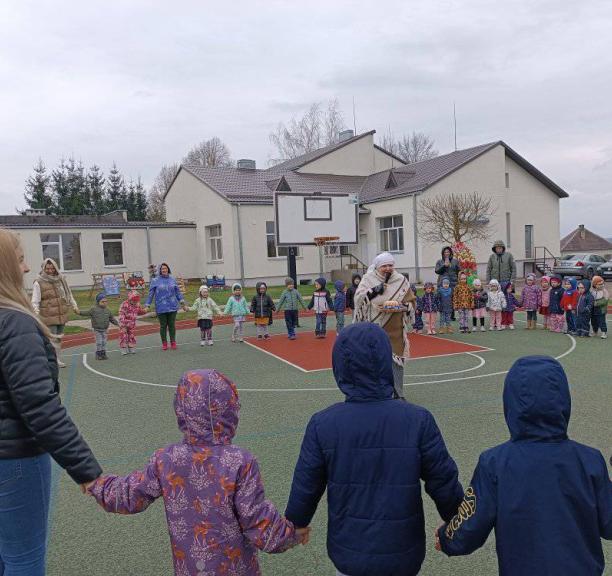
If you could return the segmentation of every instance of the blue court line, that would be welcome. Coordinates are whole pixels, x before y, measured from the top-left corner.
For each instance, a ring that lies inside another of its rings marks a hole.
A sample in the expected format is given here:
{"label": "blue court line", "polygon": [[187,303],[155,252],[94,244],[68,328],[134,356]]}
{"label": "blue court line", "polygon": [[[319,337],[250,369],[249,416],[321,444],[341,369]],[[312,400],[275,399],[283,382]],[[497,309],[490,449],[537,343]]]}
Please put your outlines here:
{"label": "blue court line", "polygon": [[[47,547],[48,547],[56,504],[58,496],[60,480],[63,470],[53,459],[52,472],[52,476],[50,498],[48,518],[47,543]],[[76,355],[71,361],[68,384],[65,397],[62,403],[67,411],[71,403],[75,380],[77,361]]]}

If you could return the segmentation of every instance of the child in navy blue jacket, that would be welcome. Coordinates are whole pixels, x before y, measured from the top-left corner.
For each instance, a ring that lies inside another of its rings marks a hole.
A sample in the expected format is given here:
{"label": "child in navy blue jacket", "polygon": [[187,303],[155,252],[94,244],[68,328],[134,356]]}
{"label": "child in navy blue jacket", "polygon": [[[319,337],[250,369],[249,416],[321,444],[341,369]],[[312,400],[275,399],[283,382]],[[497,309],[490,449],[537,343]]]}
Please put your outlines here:
{"label": "child in navy blue jacket", "polygon": [[336,291],[334,298],[334,309],[336,317],[336,333],[339,334],[344,327],[346,304],[345,283],[339,280],[334,283]]}
{"label": "child in navy blue jacket", "polygon": [[591,317],[593,312],[594,302],[593,296],[590,292],[591,284],[589,280],[583,280],[578,283],[578,292],[579,294],[576,312],[577,326],[577,336],[582,337],[590,337]]}
{"label": "child in navy blue jacket", "polygon": [[510,440],[481,454],[474,476],[456,516],[437,531],[437,547],[450,556],[470,554],[485,543],[491,530],[495,531],[500,576],[600,576],[605,569],[601,539],[612,539],[612,487],[604,458],[598,450],[569,440],[567,431],[571,410],[571,398],[566,374],[558,361],[547,356],[528,356],[515,361],[505,380],[503,398],[505,418],[510,432]]}

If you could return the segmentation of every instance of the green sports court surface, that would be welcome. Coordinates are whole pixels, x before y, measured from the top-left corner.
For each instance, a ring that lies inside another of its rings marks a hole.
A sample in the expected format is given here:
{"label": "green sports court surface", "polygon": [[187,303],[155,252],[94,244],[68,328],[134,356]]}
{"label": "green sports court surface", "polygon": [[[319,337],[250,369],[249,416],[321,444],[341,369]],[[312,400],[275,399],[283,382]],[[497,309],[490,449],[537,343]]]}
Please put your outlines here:
{"label": "green sports court surface", "polygon": [[[313,413],[343,399],[328,368],[331,342],[312,339],[313,318],[302,318],[297,341],[286,341],[283,321],[275,321],[271,331],[280,335],[267,342],[231,343],[229,325],[215,326],[215,346],[200,348],[197,329],[188,329],[178,332],[179,350],[161,352],[158,335],[139,336],[137,355],[121,357],[115,341],[110,342],[108,362],[95,361],[90,343],[65,350],[66,369],[62,370],[63,400],[106,471],[123,474],[144,464],[155,449],[180,439],[172,407],[173,389],[181,373],[187,369],[213,367],[229,375],[238,385],[242,404],[241,419],[235,443],[250,449],[259,459],[268,496],[283,511],[288,495],[293,471],[305,426]],[[610,408],[612,404],[612,340],[574,339],[568,336],[523,330],[520,320],[516,331],[414,338],[413,347],[420,357],[407,363],[405,382],[406,399],[426,407],[434,414],[466,486],[481,451],[508,438],[501,399],[504,375],[515,359],[526,354],[548,354],[560,359],[568,373],[574,402],[569,434],[576,440],[599,448],[608,459],[612,452]],[[105,513],[55,466],[51,501],[48,573],[53,576],[145,574],[151,576],[172,574],[171,558],[162,502],[157,502],[141,515],[122,516]],[[326,508],[324,496],[313,522],[312,544],[278,555],[259,555],[264,575],[291,576],[335,574],[325,550]],[[493,536],[484,548],[469,557],[449,559],[434,550],[431,536],[439,521],[432,502],[424,495],[429,550],[421,573],[425,575],[485,575],[497,573]],[[612,544],[604,542],[608,572],[612,574]],[[254,334],[254,326],[247,325],[247,334]]]}

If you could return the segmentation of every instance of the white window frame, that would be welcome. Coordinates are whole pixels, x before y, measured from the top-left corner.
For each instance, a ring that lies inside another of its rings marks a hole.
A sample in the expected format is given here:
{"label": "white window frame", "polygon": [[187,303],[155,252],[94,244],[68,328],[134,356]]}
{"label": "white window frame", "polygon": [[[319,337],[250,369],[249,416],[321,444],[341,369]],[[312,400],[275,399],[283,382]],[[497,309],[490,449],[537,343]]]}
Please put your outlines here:
{"label": "white window frame", "polygon": [[[223,262],[223,258],[222,227],[221,223],[211,225],[206,227],[206,233],[209,256],[208,262],[215,263]],[[219,233],[218,235],[212,235],[212,231],[218,227]],[[219,259],[219,252],[221,257]]]}
{"label": "white window frame", "polygon": [[[49,232],[45,233],[40,233],[39,237],[41,242],[41,250],[43,253],[43,258],[45,258],[44,253],[44,246],[49,246],[54,245],[58,246],[59,257],[57,263],[60,267],[60,271],[64,273],[76,273],[83,272],[82,243],[82,237],[81,233],[67,232]],[[79,237],[79,248],[81,265],[80,269],[65,270],[64,265],[63,236],[65,235],[75,235]],[[45,235],[49,236],[54,235],[58,235],[58,241],[43,241],[42,236]]]}
{"label": "white window frame", "polygon": [[[393,253],[404,253],[404,235],[403,214],[395,214],[377,218],[378,238],[379,252],[386,251]],[[391,243],[391,234],[396,235],[397,245],[397,250],[390,250]],[[392,226],[383,228],[382,226],[383,220],[388,218],[392,218]],[[401,218],[401,225],[396,225],[394,218]]]}
{"label": "white window frame", "polygon": [[[104,264],[104,268],[126,268],[125,259],[125,250],[124,237],[123,233],[115,232],[106,232],[101,234],[103,254]],[[122,264],[106,264],[104,253],[104,243],[121,243],[121,250]],[[121,238],[113,239],[106,239],[103,237],[107,234],[119,235]]]}
{"label": "white window frame", "polygon": [[[266,255],[269,260],[283,259],[287,258],[289,246],[278,246],[276,242],[276,230],[275,221],[271,221],[265,221],[266,230],[265,228],[266,236]],[[275,251],[276,256],[270,256],[268,253],[268,245],[270,238],[273,240]],[[300,250],[299,246],[296,246],[296,257],[300,257]],[[273,229],[271,233],[268,229],[268,224],[273,224]],[[278,250],[284,250],[286,254],[280,254]]]}

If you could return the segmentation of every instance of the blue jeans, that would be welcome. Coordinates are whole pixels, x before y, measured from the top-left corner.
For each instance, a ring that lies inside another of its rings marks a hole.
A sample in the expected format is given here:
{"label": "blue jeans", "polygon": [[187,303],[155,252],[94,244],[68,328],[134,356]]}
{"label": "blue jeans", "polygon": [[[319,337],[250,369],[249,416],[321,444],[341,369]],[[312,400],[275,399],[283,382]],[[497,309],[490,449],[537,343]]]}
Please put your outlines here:
{"label": "blue jeans", "polygon": [[13,459],[0,459],[0,576],[44,576],[47,530],[51,483],[51,458],[47,453],[37,457]]}
{"label": "blue jeans", "polygon": [[315,335],[326,335],[326,329],[327,313],[316,313],[316,318]]}
{"label": "blue jeans", "polygon": [[336,330],[339,334],[344,327],[345,321],[345,317],[344,312],[336,312]]}
{"label": "blue jeans", "polygon": [[284,310],[284,316],[286,325],[288,333],[288,336],[295,336],[295,329],[297,325],[298,319],[298,310]]}
{"label": "blue jeans", "polygon": [[576,323],[576,315],[575,311],[571,310],[567,310],[566,313],[567,332],[571,334],[576,332],[577,328]]}

